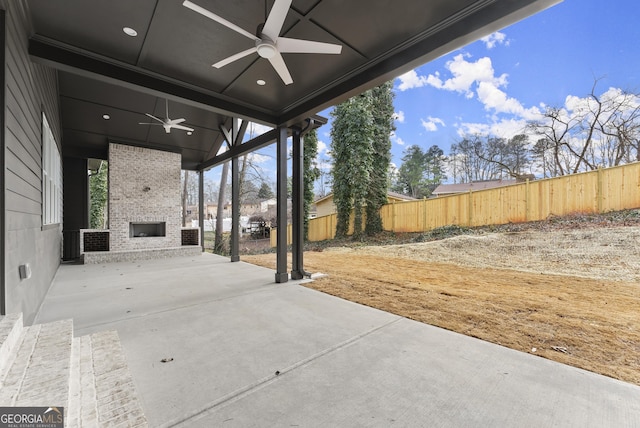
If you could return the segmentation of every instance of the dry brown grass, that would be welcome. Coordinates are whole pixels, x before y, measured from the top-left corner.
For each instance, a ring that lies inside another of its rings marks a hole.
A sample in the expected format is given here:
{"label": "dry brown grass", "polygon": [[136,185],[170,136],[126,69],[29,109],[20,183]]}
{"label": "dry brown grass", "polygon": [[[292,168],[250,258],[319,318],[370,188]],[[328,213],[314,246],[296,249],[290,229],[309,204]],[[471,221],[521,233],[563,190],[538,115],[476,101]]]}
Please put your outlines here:
{"label": "dry brown grass", "polygon": [[[513,245],[511,234],[501,234],[485,241],[481,248],[471,248],[468,244],[455,250],[457,238],[431,243],[356,249],[339,249],[320,252],[305,252],[305,270],[313,272],[321,272],[330,275],[305,285],[312,288],[356,302],[481,339],[640,385],[640,286],[624,274],[607,279],[605,266],[613,260],[616,264],[609,267],[610,272],[630,271],[629,275],[636,275],[639,228],[628,227],[624,233],[603,228],[600,232],[591,230],[588,244],[565,231],[539,232],[545,236],[527,235],[527,248],[521,257],[514,257],[509,270],[505,265],[505,248]],[[244,261],[274,268],[275,254],[243,256]],[[574,267],[569,268],[557,257],[544,257],[550,253],[560,255],[573,254]],[[612,258],[610,249],[616,246],[627,246],[633,250],[626,261],[623,250]],[[469,265],[469,251],[475,252],[473,267]],[[576,247],[585,256],[578,261],[575,255]],[[598,264],[592,274],[586,266],[592,263]],[[452,251],[461,255],[458,259],[451,257]],[[621,243],[621,236],[633,237]],[[592,253],[601,252],[600,260]],[[615,242],[607,244],[613,236]],[[491,265],[502,266],[496,270]]]}

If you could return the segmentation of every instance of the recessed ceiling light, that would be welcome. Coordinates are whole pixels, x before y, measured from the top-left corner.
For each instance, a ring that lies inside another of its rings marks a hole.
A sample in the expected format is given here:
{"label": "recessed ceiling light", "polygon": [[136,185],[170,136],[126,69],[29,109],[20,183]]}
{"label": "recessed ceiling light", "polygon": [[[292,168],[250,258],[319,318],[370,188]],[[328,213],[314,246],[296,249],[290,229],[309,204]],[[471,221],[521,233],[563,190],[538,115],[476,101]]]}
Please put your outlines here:
{"label": "recessed ceiling light", "polygon": [[102,117],[104,120],[108,120],[110,119],[110,115],[106,114],[103,114]]}
{"label": "recessed ceiling light", "polygon": [[136,30],[132,28],[128,27],[123,27],[123,32],[129,36],[134,37],[138,34]]}
{"label": "recessed ceiling light", "polygon": [[193,132],[192,131],[188,131],[187,134],[188,136],[189,134],[189,136],[193,134]]}
{"label": "recessed ceiling light", "polygon": [[263,86],[267,83],[265,82],[267,81],[260,79],[256,81],[257,84],[261,86]]}

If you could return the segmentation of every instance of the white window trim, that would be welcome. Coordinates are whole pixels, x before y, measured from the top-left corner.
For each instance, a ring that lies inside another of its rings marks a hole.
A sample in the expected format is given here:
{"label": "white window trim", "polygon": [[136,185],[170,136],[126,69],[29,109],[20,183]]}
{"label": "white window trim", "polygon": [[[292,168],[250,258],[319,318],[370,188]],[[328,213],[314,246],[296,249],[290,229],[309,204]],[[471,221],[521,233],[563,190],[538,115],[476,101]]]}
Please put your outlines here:
{"label": "white window trim", "polygon": [[61,223],[62,217],[62,179],[61,156],[56,142],[44,112],[42,114],[42,222],[43,226],[57,224]]}

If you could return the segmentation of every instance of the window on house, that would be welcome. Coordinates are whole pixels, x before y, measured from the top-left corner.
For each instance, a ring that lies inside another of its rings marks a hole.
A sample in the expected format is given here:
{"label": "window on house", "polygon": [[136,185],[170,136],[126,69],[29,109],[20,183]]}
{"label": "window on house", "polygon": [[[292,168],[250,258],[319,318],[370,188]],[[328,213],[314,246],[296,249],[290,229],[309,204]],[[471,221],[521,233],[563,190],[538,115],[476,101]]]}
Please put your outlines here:
{"label": "window on house", "polygon": [[43,225],[56,224],[61,222],[62,212],[62,188],[61,157],[56,142],[48,122],[44,113],[42,115],[42,218]]}

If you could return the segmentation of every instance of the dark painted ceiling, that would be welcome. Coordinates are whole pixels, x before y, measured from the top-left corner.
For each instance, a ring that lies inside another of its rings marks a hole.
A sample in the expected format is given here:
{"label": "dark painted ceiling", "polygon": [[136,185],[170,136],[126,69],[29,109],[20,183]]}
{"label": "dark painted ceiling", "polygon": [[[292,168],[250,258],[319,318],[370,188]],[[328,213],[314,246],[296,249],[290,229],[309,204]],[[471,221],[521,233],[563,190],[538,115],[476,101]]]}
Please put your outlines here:
{"label": "dark painted ceiling", "polygon": [[[213,63],[255,45],[253,41],[183,6],[182,0],[28,0],[34,32],[28,49],[34,60],[59,69],[61,110],[63,126],[63,149],[65,154],[102,157],[110,140],[182,152],[184,168],[197,168],[214,157],[223,141],[220,125],[230,126],[232,116],[274,126],[293,126],[326,108],[557,2],[548,0],[293,0],[280,35],[342,45],[341,55],[282,54],[294,82],[286,86],[267,61],[254,53],[220,69],[212,68]],[[251,33],[264,22],[274,0],[192,0],[196,4],[217,14]],[[174,128],[169,135],[159,126],[138,125],[149,120],[145,112],[164,117],[167,99],[170,119],[185,118],[185,124],[194,129],[193,136]],[[123,32],[123,26],[135,29],[139,35],[132,38]],[[255,83],[260,79],[266,82],[263,87]],[[109,120],[103,120],[103,114],[111,115]]]}

